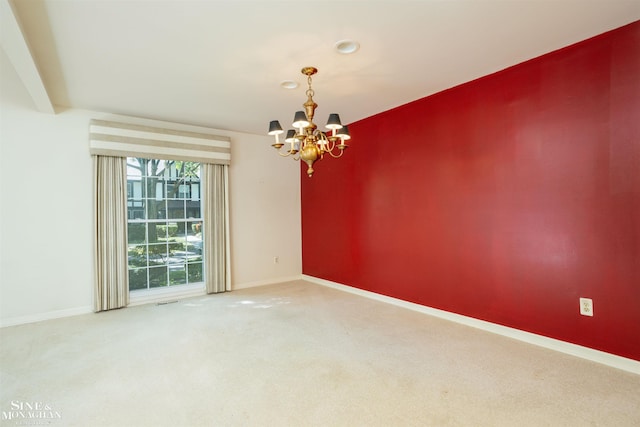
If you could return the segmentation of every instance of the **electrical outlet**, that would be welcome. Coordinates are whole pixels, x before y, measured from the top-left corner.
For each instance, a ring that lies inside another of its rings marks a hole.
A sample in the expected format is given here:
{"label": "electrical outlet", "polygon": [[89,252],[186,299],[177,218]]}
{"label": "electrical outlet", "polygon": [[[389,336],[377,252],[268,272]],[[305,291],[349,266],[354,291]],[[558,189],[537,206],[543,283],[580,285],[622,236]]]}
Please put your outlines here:
{"label": "electrical outlet", "polygon": [[580,314],[582,315],[589,316],[593,316],[593,303],[592,299],[588,298],[581,298],[579,299],[580,309]]}
{"label": "electrical outlet", "polygon": [[275,256],[273,259],[274,264],[280,263],[279,262],[279,256]]}

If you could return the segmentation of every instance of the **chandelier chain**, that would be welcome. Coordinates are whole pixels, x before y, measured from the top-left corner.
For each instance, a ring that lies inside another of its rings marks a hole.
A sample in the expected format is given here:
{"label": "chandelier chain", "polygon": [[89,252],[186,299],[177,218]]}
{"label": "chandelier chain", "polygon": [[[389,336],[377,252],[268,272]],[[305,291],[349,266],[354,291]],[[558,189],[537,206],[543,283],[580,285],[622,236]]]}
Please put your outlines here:
{"label": "chandelier chain", "polygon": [[315,94],[312,88],[312,78],[310,74],[308,77],[308,88],[306,92],[306,95],[310,97],[313,97]]}

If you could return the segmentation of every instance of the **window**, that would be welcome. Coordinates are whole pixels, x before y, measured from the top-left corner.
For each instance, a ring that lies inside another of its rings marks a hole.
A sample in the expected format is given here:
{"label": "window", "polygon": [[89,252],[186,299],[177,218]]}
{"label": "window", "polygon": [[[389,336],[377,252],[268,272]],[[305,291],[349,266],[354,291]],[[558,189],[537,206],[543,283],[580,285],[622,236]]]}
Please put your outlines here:
{"label": "window", "polygon": [[[130,293],[136,292],[141,298],[187,292],[196,289],[204,289],[208,293],[226,292],[231,289],[230,237],[229,232],[229,166],[231,158],[229,137],[214,135],[209,129],[173,124],[166,129],[140,124],[91,119],[89,127],[89,145],[94,164],[95,206],[95,254],[94,311],[102,311],[125,307],[130,303]],[[161,292],[144,292],[140,290],[155,289]],[[203,250],[203,243],[207,244],[207,250]]]}
{"label": "window", "polygon": [[139,290],[203,282],[203,244],[202,229],[203,223],[200,190],[201,166],[196,162],[164,160],[127,157],[128,266],[129,290]]}

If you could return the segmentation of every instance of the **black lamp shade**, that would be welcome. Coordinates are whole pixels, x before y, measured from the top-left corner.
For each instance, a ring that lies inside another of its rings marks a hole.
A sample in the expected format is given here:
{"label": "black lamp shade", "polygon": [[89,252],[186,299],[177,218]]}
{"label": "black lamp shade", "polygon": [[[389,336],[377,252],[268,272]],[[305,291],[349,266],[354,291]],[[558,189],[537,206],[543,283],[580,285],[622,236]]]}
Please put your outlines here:
{"label": "black lamp shade", "polygon": [[331,113],[333,114],[330,114],[326,125],[326,128],[335,130],[336,129],[340,129],[344,126],[341,123],[339,115],[335,113]]}
{"label": "black lamp shade", "polygon": [[270,122],[269,127],[268,135],[278,135],[283,133],[284,132],[278,120],[274,120]]}
{"label": "black lamp shade", "polygon": [[292,143],[290,142],[295,142],[297,141],[295,137],[296,131],[292,129],[289,129],[287,132],[285,140],[285,142]]}
{"label": "black lamp shade", "polygon": [[343,140],[347,140],[351,139],[350,132],[349,134],[348,126],[344,125],[346,126],[344,126],[336,132],[336,136],[340,137]]}
{"label": "black lamp shade", "polygon": [[293,127],[297,128],[309,126],[309,122],[304,111],[297,111],[295,114],[293,123]]}

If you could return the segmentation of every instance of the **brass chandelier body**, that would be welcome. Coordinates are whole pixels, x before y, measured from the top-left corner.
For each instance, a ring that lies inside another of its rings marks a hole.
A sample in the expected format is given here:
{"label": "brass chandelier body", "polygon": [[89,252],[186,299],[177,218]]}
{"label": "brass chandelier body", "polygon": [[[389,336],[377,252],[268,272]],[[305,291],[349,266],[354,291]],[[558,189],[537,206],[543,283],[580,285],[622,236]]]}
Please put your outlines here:
{"label": "brass chandelier body", "polygon": [[[288,130],[284,143],[279,141],[279,135],[284,132],[278,120],[271,121],[268,134],[275,136],[275,143],[271,145],[284,157],[291,157],[295,160],[302,160],[308,165],[307,174],[310,178],[314,174],[313,164],[327,154],[335,158],[341,157],[348,146],[345,142],[350,139],[348,128],[342,125],[338,114],[331,113],[326,126],[331,132],[319,131],[313,121],[317,104],[313,101],[314,92],[312,88],[312,77],[318,70],[314,67],[305,67],[300,71],[307,76],[308,88],[306,92],[307,100],[303,105],[304,111],[296,112],[292,126],[296,129]],[[290,144],[289,149],[281,150],[286,143]]]}

